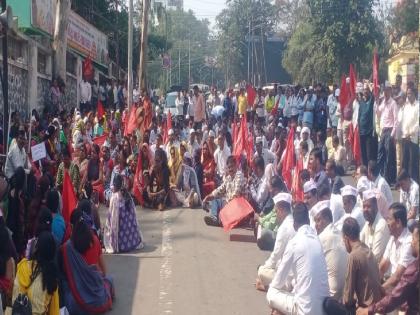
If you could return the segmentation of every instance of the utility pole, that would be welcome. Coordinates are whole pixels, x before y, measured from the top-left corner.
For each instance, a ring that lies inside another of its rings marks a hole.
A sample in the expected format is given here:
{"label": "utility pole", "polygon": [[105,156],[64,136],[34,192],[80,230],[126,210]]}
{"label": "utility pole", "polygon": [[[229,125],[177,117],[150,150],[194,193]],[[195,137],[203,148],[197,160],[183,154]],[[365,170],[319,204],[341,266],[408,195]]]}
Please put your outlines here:
{"label": "utility pole", "polygon": [[190,59],[191,55],[191,40],[189,37],[189,45],[188,62],[188,74],[189,72],[188,79],[188,89],[191,84],[191,57]]}
{"label": "utility pole", "polygon": [[150,0],[143,0],[142,24],[142,28],[140,46],[140,52],[139,75],[139,85],[141,89],[145,89],[147,88],[146,79],[146,73],[147,59],[146,61],[147,53],[147,44],[148,22],[148,16]]}
{"label": "utility pole", "polygon": [[[3,106],[4,107],[3,114],[3,153],[7,154],[9,129],[9,112],[8,89],[8,45],[7,36],[8,32],[7,28],[3,27],[2,48],[3,67],[2,72],[3,75],[2,80]],[[7,8],[6,0],[1,0],[1,6],[2,12],[5,12]]]}
{"label": "utility pole", "polygon": [[67,41],[67,35],[68,19],[70,11],[70,0],[58,0],[57,3],[55,15],[56,16],[52,47],[53,47],[53,77],[60,77],[66,83],[66,63]]}
{"label": "utility pole", "polygon": [[132,65],[133,51],[133,0],[129,0],[129,4],[128,29],[128,65],[127,69],[128,73],[128,80],[127,84],[128,92],[128,109],[130,109],[132,105],[133,97],[133,69]]}
{"label": "utility pole", "polygon": [[[116,30],[115,36],[116,40],[115,46],[116,52],[116,59],[117,75],[117,79],[119,82],[120,78],[119,76],[120,72],[119,55],[119,31],[118,27],[119,23],[119,14],[116,14],[116,26],[115,24]],[[115,0],[115,7],[117,13],[118,11],[118,0]]]}
{"label": "utility pole", "polygon": [[181,66],[180,61],[180,52],[181,48],[179,46],[178,55],[178,85],[181,85],[180,76],[181,71],[179,70],[181,69],[180,66]]}
{"label": "utility pole", "polygon": [[250,41],[251,25],[251,21],[249,21],[249,27],[247,39],[247,81],[250,82]]}

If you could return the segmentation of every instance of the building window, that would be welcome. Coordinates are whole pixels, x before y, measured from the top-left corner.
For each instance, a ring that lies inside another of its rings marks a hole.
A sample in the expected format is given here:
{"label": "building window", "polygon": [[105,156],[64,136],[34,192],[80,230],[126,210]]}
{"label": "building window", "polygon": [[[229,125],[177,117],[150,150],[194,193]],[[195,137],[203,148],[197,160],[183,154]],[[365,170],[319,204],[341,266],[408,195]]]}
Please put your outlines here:
{"label": "building window", "polygon": [[74,75],[78,74],[77,73],[76,68],[77,70],[77,58],[72,54],[68,52],[66,54],[66,71],[71,74]]}
{"label": "building window", "polygon": [[38,73],[45,74],[43,75],[47,74],[47,55],[43,53],[38,51],[38,66],[37,64]]}
{"label": "building window", "polygon": [[[13,37],[9,36],[8,39],[8,58],[14,61],[21,63],[26,64],[26,59],[27,55],[25,52],[26,46],[25,42],[24,42]],[[0,50],[2,50],[2,41],[0,41]]]}

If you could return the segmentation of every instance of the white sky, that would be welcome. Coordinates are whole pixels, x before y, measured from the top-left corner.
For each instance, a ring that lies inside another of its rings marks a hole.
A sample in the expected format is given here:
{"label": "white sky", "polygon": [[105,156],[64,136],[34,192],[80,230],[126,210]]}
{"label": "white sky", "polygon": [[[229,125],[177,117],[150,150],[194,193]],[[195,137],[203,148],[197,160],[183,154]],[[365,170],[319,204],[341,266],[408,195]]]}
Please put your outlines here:
{"label": "white sky", "polygon": [[194,12],[198,19],[202,19],[207,18],[210,22],[213,27],[215,24],[215,18],[225,7],[225,0],[184,0],[184,10],[186,11],[191,9]]}

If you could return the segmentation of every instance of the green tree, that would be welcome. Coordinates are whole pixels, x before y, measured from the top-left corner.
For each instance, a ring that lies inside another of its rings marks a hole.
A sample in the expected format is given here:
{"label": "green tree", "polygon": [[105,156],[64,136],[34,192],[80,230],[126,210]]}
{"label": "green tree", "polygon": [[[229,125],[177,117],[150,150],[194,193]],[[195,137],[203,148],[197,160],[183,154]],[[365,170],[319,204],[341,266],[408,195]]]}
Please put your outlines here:
{"label": "green tree", "polygon": [[419,28],[419,0],[404,0],[399,2],[391,11],[390,18],[391,29],[391,33],[398,39],[402,36],[413,32],[417,32]]}
{"label": "green tree", "polygon": [[381,46],[384,42],[384,36],[380,30],[380,25],[373,13],[374,0],[350,0],[346,1],[334,0],[307,0],[310,14],[309,18],[296,29],[288,43],[286,51],[284,55],[283,64],[295,80],[302,80],[302,83],[310,83],[311,79],[327,82],[336,81],[344,73],[348,73],[349,64],[353,63],[361,77],[369,77],[371,72],[372,52],[375,46]]}
{"label": "green tree", "polygon": [[247,76],[248,50],[248,40],[253,34],[253,39],[256,42],[254,51],[255,59],[255,67],[260,75],[263,71],[262,59],[263,61],[262,49],[265,38],[268,34],[272,33],[276,22],[276,7],[268,0],[262,0],[258,1],[252,0],[232,0],[227,2],[227,6],[216,18],[216,24],[218,33],[217,38],[218,45],[217,50],[217,54],[220,67],[227,73],[227,78],[235,81],[244,80]]}

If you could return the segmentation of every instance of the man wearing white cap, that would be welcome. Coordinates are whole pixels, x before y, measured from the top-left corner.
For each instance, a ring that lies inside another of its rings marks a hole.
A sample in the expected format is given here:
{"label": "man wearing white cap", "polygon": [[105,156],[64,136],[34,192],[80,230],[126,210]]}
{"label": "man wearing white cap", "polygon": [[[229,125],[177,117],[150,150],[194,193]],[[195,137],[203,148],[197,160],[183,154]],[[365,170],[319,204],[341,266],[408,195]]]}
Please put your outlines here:
{"label": "man wearing white cap", "polygon": [[378,166],[375,160],[372,160],[368,162],[368,178],[372,183],[372,188],[376,188],[382,192],[387,201],[389,205],[393,202],[393,198],[390,186],[389,185],[385,178],[380,175]]}
{"label": "man wearing white cap", "polygon": [[275,154],[267,149],[265,148],[263,148],[263,140],[262,136],[258,136],[255,141],[256,153],[255,151],[254,158],[255,158],[258,156],[262,157],[264,160],[265,165],[267,165],[274,162],[276,158]]}
{"label": "man wearing white cap", "polygon": [[375,190],[371,189],[363,192],[363,214],[366,222],[362,230],[361,229],[360,240],[363,242],[371,249],[378,263],[379,263],[385,251],[386,246],[390,237],[390,233],[387,224],[385,220],[378,211],[378,208]]}
{"label": "man wearing white cap", "polygon": [[258,268],[258,274],[256,282],[256,288],[260,290],[267,290],[274,276],[276,269],[280,262],[284,254],[288,242],[294,237],[295,233],[293,226],[293,218],[291,214],[291,206],[292,198],[291,194],[282,192],[273,197],[277,219],[280,225],[277,231],[276,239],[274,248],[271,254],[264,264]]}
{"label": "man wearing white cap", "polygon": [[[332,195],[330,186],[325,184],[318,186],[317,191],[317,193],[318,203],[323,202],[327,203],[329,208],[331,209],[333,218],[333,222],[335,223],[343,216],[345,212],[343,207],[341,195],[337,194],[333,194]],[[312,209],[311,208],[310,214],[312,213]]]}
{"label": "man wearing white cap", "polygon": [[294,144],[295,148],[295,152],[296,156],[299,156],[300,151],[299,153],[300,144],[301,142],[306,141],[308,145],[308,152],[311,152],[314,147],[313,141],[310,139],[310,135],[311,133],[309,128],[305,126],[306,127],[302,127],[300,133],[300,139],[295,139]]}
{"label": "man wearing white cap", "polygon": [[344,247],[340,231],[334,226],[332,212],[323,202],[319,202],[313,208],[315,227],[321,242],[327,265],[329,289],[330,289],[330,296],[334,297],[336,300],[340,301],[342,297],[345,279],[347,264],[347,253]]}
{"label": "man wearing white cap", "polygon": [[[282,258],[267,292],[267,300],[271,308],[276,311],[286,315],[292,314],[313,315],[319,315],[324,314],[323,305],[325,298],[329,296],[329,291],[327,266],[320,241],[315,232],[309,225],[309,220],[308,211],[305,205],[301,203],[295,206],[293,213],[293,223],[296,234],[288,243]],[[294,284],[293,293],[285,291],[284,287],[288,281],[291,271],[293,275]]]}
{"label": "man wearing white cap", "polygon": [[340,189],[343,202],[343,205],[345,213],[335,224],[338,230],[342,231],[342,227],[344,220],[348,217],[352,217],[356,219],[359,225],[360,229],[362,229],[365,223],[365,220],[361,209],[357,203],[357,196],[358,194],[357,189],[350,185],[347,185]]}
{"label": "man wearing white cap", "polygon": [[386,178],[388,182],[392,183],[395,181],[396,173],[396,156],[395,146],[392,140],[396,134],[398,122],[398,107],[395,101],[391,96],[392,88],[388,81],[385,83],[384,98],[381,103],[376,109],[376,114],[380,122],[381,134],[378,150],[378,167],[381,174]]}
{"label": "man wearing white cap", "polygon": [[318,202],[317,192],[317,188],[315,183],[312,179],[308,181],[303,185],[304,197],[304,202],[309,210],[309,214],[311,225],[312,227],[313,225],[313,216],[312,216],[310,211],[314,205]]}

